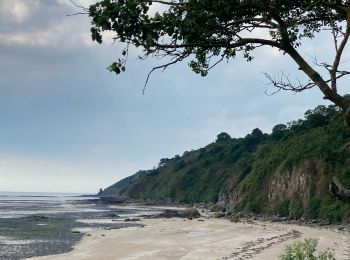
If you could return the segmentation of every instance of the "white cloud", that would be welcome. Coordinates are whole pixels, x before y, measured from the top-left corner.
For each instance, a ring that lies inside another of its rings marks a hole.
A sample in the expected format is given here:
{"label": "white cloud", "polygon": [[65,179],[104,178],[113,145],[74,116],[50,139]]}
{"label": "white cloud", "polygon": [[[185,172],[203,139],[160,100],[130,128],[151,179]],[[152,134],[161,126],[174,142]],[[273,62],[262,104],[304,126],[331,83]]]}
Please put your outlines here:
{"label": "white cloud", "polygon": [[[67,16],[76,12],[79,12],[78,7],[74,6],[69,0],[56,0],[48,3],[35,0],[2,0],[0,3],[0,21],[3,21],[3,28],[0,27],[0,44],[11,46],[30,47],[75,48],[88,47],[94,44],[91,40],[89,29],[89,19],[87,15]],[[84,6],[88,6],[94,2],[85,0],[76,3]]]}
{"label": "white cloud", "polygon": [[34,11],[38,8],[39,4],[38,0],[2,0],[0,3],[0,14],[1,20],[5,20],[10,21],[17,23],[23,23],[29,19]]}
{"label": "white cloud", "polygon": [[19,31],[4,33],[0,33],[0,43],[7,45],[14,45],[36,47],[56,47],[60,48],[73,47],[83,47],[92,46],[93,44],[87,27],[83,31],[84,27],[80,28],[77,20],[72,20],[75,18],[66,17],[60,24],[54,25],[41,29],[33,29],[25,31]]}

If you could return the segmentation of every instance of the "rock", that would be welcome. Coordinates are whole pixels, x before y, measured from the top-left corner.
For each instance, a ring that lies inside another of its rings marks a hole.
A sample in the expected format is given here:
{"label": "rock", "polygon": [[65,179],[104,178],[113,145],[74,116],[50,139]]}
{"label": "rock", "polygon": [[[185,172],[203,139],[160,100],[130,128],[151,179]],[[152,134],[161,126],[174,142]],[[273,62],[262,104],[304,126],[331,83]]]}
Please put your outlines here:
{"label": "rock", "polygon": [[198,218],[201,216],[199,212],[196,208],[188,208],[184,210],[181,214],[181,216],[189,219]]}
{"label": "rock", "polygon": [[219,212],[215,214],[215,217],[218,218],[222,218],[226,216],[226,214],[221,212]]}
{"label": "rock", "polygon": [[216,204],[214,205],[210,208],[211,213],[212,212],[221,212],[223,208],[220,206]]}
{"label": "rock", "polygon": [[318,223],[320,227],[321,226],[327,226],[331,224],[329,221],[323,221],[325,220],[321,221]]}
{"label": "rock", "polygon": [[49,218],[45,216],[37,215],[32,215],[23,217],[21,218],[25,219],[29,219],[33,221],[41,221],[48,220]]}
{"label": "rock", "polygon": [[106,217],[111,218],[120,218],[120,216],[116,214],[112,213],[108,214],[107,213]]}
{"label": "rock", "polygon": [[179,211],[173,210],[166,209],[163,213],[161,213],[155,217],[164,218],[166,218],[181,217],[179,213],[177,212]]}
{"label": "rock", "polygon": [[240,222],[240,218],[237,216],[235,215],[231,217],[230,220],[231,222],[235,223]]}
{"label": "rock", "polygon": [[181,211],[179,212],[175,210],[171,210],[167,209],[162,213],[158,214],[160,215],[154,216],[157,218],[172,218],[176,217],[181,218],[187,218],[189,219],[198,218],[201,216],[199,212],[196,208],[188,208],[183,211],[181,213]]}
{"label": "rock", "polygon": [[124,222],[133,222],[140,221],[140,218],[128,218],[124,219]]}
{"label": "rock", "polygon": [[272,216],[270,219],[271,222],[281,222],[281,219],[277,216]]}

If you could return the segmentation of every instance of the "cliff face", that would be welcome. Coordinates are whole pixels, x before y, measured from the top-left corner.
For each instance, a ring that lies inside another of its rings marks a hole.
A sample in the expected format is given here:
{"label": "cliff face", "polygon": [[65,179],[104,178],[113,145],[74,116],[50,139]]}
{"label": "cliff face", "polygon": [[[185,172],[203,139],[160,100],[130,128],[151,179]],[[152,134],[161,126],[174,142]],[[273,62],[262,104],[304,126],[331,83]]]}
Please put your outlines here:
{"label": "cliff face", "polygon": [[305,204],[310,198],[312,192],[316,192],[319,196],[323,190],[327,189],[329,181],[329,176],[327,173],[327,165],[323,161],[317,160],[308,160],[293,167],[291,171],[286,170],[284,171],[280,171],[278,170],[274,173],[269,186],[268,197],[269,202],[274,203],[278,201],[285,200],[292,197],[297,194]]}
{"label": "cliff face", "polygon": [[[282,215],[285,216],[294,216],[293,208],[289,206],[291,199],[299,201],[303,212],[306,212],[313,197],[322,197],[327,191],[330,181],[331,171],[325,162],[318,160],[307,160],[294,166],[290,170],[286,169],[277,169],[269,175],[266,175],[266,184],[259,187],[254,193],[259,195],[266,204],[264,211],[269,213]],[[218,198],[218,205],[222,207],[226,207],[234,211],[235,208],[241,207],[241,203],[250,202],[249,200],[250,193],[245,192],[245,187],[244,182],[234,189],[231,188],[235,186],[235,178],[229,178],[223,186]],[[281,212],[280,206],[285,207]]]}
{"label": "cliff face", "polygon": [[289,126],[281,125],[275,126],[271,134],[264,134],[258,129],[254,129],[252,133],[243,138],[233,139],[225,133],[221,133],[215,142],[201,149],[185,153],[181,156],[161,159],[158,169],[142,171],[115,184],[105,190],[101,196],[111,196],[144,202],[169,203],[215,203],[232,211],[239,211],[252,212],[258,214],[276,214],[282,216],[327,219],[331,221],[345,221],[350,220],[350,202],[347,196],[350,186],[350,150],[346,145],[350,140],[350,132],[343,124],[338,112],[333,108],[317,108],[310,112],[305,119],[292,122]]}

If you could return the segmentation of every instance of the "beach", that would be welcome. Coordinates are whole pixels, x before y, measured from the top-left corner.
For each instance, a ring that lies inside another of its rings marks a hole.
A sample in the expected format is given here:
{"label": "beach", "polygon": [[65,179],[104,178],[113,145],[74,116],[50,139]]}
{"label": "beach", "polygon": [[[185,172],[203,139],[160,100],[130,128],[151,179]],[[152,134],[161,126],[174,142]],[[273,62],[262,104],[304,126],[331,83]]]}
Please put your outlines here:
{"label": "beach", "polygon": [[162,218],[142,219],[139,223],[144,224],[144,227],[133,227],[116,230],[95,230],[85,233],[82,241],[77,244],[72,251],[64,254],[32,258],[36,260],[54,260],[75,259],[79,260],[98,259],[108,260],[123,259],[222,259],[270,259],[278,259],[286,245],[307,237],[319,240],[318,250],[332,249],[337,260],[350,260],[350,238],[348,233],[341,231],[337,232],[318,227],[310,227],[288,224],[261,222],[254,221],[233,223],[226,219],[208,218],[193,219],[193,220],[177,218],[166,219]]}

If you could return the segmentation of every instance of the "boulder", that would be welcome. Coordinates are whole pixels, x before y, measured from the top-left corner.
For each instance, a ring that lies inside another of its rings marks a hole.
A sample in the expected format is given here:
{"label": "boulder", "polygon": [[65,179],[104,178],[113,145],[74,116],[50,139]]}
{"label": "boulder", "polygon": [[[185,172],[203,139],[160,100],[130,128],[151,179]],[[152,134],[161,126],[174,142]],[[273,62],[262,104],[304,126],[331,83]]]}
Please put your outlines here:
{"label": "boulder", "polygon": [[178,212],[179,211],[173,210],[166,209],[163,213],[161,213],[155,217],[164,218],[182,217],[181,216]]}
{"label": "boulder", "polygon": [[197,218],[199,218],[201,216],[199,212],[196,208],[188,208],[186,209],[181,213],[182,217],[190,219]]}

